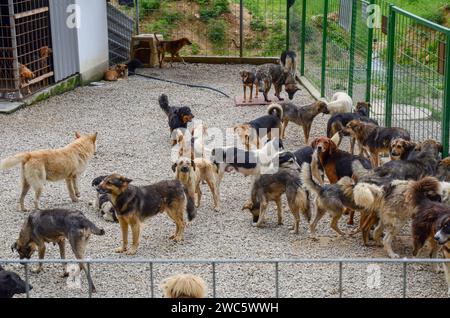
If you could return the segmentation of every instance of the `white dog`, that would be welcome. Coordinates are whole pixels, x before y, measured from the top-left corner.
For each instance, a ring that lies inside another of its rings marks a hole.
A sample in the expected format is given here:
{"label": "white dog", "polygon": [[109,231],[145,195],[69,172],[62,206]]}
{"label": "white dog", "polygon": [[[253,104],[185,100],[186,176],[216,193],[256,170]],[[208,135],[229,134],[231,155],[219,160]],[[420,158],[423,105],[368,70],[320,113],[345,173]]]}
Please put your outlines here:
{"label": "white dog", "polygon": [[352,99],[347,93],[343,92],[339,92],[335,93],[330,103],[327,104],[328,109],[330,113],[331,114],[348,112],[352,112],[353,107],[353,103]]}

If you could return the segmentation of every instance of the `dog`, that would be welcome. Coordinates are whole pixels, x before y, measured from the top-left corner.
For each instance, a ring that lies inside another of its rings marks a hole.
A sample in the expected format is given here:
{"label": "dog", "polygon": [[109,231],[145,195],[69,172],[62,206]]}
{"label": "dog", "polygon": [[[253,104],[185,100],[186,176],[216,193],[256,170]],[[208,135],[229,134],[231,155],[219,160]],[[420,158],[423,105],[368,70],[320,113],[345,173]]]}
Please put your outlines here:
{"label": "dog", "polygon": [[436,176],[439,180],[444,181],[450,182],[450,157],[449,157],[442,159],[439,163],[437,169]]}
{"label": "dog", "polygon": [[[443,230],[446,230],[442,227],[447,224],[450,217],[450,206],[440,202],[441,198],[440,193],[441,189],[439,181],[433,177],[427,177],[418,181],[412,182],[407,191],[406,195],[406,199],[414,210],[416,214],[413,220],[412,225],[413,247],[414,245],[413,254],[416,257],[420,252],[427,241],[431,245],[430,258],[436,258],[439,251],[438,243],[443,244],[443,251],[446,258],[448,257],[448,245],[444,239]],[[446,264],[445,268],[447,283],[450,283],[448,275],[449,265]],[[436,263],[435,270],[439,270]]]}
{"label": "dog", "polygon": [[25,87],[26,85],[27,89],[27,93],[31,95],[31,91],[29,83],[30,80],[35,78],[35,75],[28,67],[23,64],[19,63],[19,67],[20,83],[21,88]]}
{"label": "dog", "polygon": [[191,109],[189,107],[185,107],[169,106],[169,101],[167,95],[164,94],[159,97],[159,103],[160,107],[165,113],[168,117],[168,122],[170,129],[171,135],[175,129],[182,128],[187,129],[187,124],[192,121],[196,117],[192,113]]}
{"label": "dog", "polygon": [[[436,227],[437,231],[434,238],[442,247],[443,254],[445,259],[450,259],[450,216],[448,213],[447,215],[438,219]],[[450,263],[446,263],[444,266],[445,275],[448,287],[448,295],[450,295]]]}
{"label": "dog", "polygon": [[207,290],[206,285],[203,279],[197,276],[190,274],[178,274],[165,279],[161,285],[162,293],[163,291],[164,298],[205,298],[207,294]]}
{"label": "dog", "polygon": [[292,153],[295,155],[297,162],[301,168],[304,162],[305,163],[311,164],[312,160],[313,153],[314,151],[312,147],[310,146],[306,146]]}
{"label": "dog", "polygon": [[[151,185],[139,187],[131,185],[132,180],[118,174],[113,174],[104,179],[99,186],[101,192],[110,194],[112,203],[116,210],[122,234],[122,246],[115,250],[116,253],[123,253],[127,252],[128,255],[135,255],[139,247],[141,224],[144,220],[153,216],[159,213],[166,212],[176,225],[176,233],[169,238],[177,242],[183,241],[184,235],[185,223],[183,214],[186,210],[189,223],[195,218],[196,214],[195,205],[187,190],[181,182],[177,180],[162,181]],[[131,227],[133,242],[130,250],[128,252],[128,228]]]}
{"label": "dog", "polygon": [[332,99],[327,105],[330,114],[341,113],[351,113],[352,111],[353,105],[353,101],[352,99],[347,93],[343,92],[338,92],[333,95]]}
{"label": "dog", "polygon": [[303,130],[305,138],[305,143],[308,144],[312,124],[316,116],[320,114],[328,114],[327,104],[321,101],[318,101],[310,105],[301,107],[298,107],[292,103],[282,103],[283,112],[281,132],[281,139],[284,139],[287,126],[291,122],[303,127]]}
{"label": "dog", "polygon": [[[57,244],[59,248],[61,259],[65,259],[65,240],[68,239],[76,259],[83,260],[85,256],[86,247],[91,234],[97,235],[101,236],[105,234],[104,230],[99,228],[84,216],[82,212],[60,209],[36,211],[31,212],[25,221],[20,232],[19,238],[11,246],[11,251],[17,251],[21,259],[30,259],[36,250],[38,249],[39,259],[44,259],[46,248],[45,243],[50,243]],[[37,268],[33,272],[38,273],[42,271],[42,263],[39,263]],[[88,276],[87,268],[84,263],[80,263],[80,269],[84,270]],[[93,292],[97,291],[90,278],[88,279]],[[67,263],[64,267],[64,277],[68,277],[67,267]]]}
{"label": "dog", "polygon": [[78,185],[78,180],[80,175],[84,172],[89,161],[93,156],[96,150],[97,133],[90,135],[81,136],[77,131],[75,141],[63,148],[33,151],[20,153],[14,156],[5,159],[0,162],[0,170],[4,170],[12,168],[20,164],[22,165],[22,189],[20,197],[20,210],[27,211],[24,204],[24,200],[31,186],[35,192],[35,198],[34,203],[35,209],[39,209],[39,200],[44,188],[45,181],[54,181],[65,180],[71,200],[77,203],[80,196]]}
{"label": "dog", "polygon": [[284,69],[281,65],[277,64],[264,64],[257,69],[256,76],[258,83],[259,87],[259,91],[263,93],[266,102],[272,102],[268,98],[268,94],[273,84],[275,91],[275,95],[280,102],[284,100],[280,95],[284,84],[285,90],[290,100],[294,99],[295,93],[301,89],[298,87],[294,77],[289,73],[285,73]]}
{"label": "dog", "polygon": [[298,61],[297,54],[293,51],[292,51],[287,50],[282,52],[280,59],[280,64],[283,68],[285,73],[289,73],[290,74],[295,78],[298,67]]}
{"label": "dog", "polygon": [[255,92],[256,90],[256,94],[255,97],[258,98],[259,94],[259,88],[258,90],[259,85],[256,76],[255,70],[251,70],[253,71],[241,71],[240,74],[242,81],[244,92],[244,102],[246,102],[247,98],[246,96],[247,88],[248,87],[250,91],[250,97],[249,102],[252,102],[253,96],[253,89],[254,85],[256,87]]}
{"label": "dog", "polygon": [[348,177],[344,177],[335,184],[327,185],[321,185],[315,182],[312,177],[310,164],[304,163],[302,167],[301,175],[301,179],[304,186],[310,193],[315,193],[317,197],[317,207],[316,216],[310,227],[312,237],[315,237],[316,229],[318,223],[328,210],[332,219],[330,227],[338,234],[345,237],[345,233],[340,230],[338,224],[339,220],[347,209],[356,210],[360,208],[354,203],[353,194],[353,189],[354,183],[352,179]]}
{"label": "dog", "polygon": [[359,120],[353,120],[347,124],[345,131],[355,138],[362,147],[370,154],[373,168],[378,167],[380,162],[379,153],[388,153],[390,150],[390,146],[393,139],[400,138],[409,141],[411,140],[409,132],[407,130],[400,128],[390,128],[380,127],[371,123],[366,123]]}
{"label": "dog", "polygon": [[[26,293],[26,282],[17,274],[13,272],[4,270],[5,269],[0,265],[0,298],[11,298],[17,294],[22,294]],[[32,290],[34,288],[28,283],[28,290]]]}
{"label": "dog", "polygon": [[127,68],[128,66],[128,71],[129,75],[134,75],[136,74],[136,70],[140,68],[144,68],[144,64],[138,59],[134,59],[126,63]]}
{"label": "dog", "polygon": [[128,79],[128,66],[125,64],[119,64],[112,68],[109,68],[104,74],[104,80],[107,81],[117,81],[120,79]]}
{"label": "dog", "polygon": [[390,158],[392,161],[399,160],[407,160],[411,154],[415,151],[417,144],[411,141],[408,141],[401,138],[397,138],[393,140],[392,141],[390,145]]}
{"label": "dog", "polygon": [[309,223],[311,218],[311,214],[309,200],[307,192],[303,189],[299,175],[298,170],[283,168],[276,173],[263,175],[256,179],[252,187],[251,194],[251,198],[244,205],[242,211],[250,211],[253,217],[253,225],[260,228],[264,226],[266,212],[270,201],[274,201],[277,206],[278,225],[283,225],[283,214],[281,200],[282,195],[285,194],[288,202],[289,208],[295,219],[294,226],[292,233],[299,234],[300,213],[304,216]]}
{"label": "dog", "polygon": [[53,49],[47,46],[44,46],[39,49],[40,65],[42,70],[46,71],[48,65],[49,60],[48,62],[49,57],[53,54]]}
{"label": "dog", "polygon": [[97,211],[103,219],[109,222],[113,222],[117,223],[118,221],[115,209],[110,200],[110,196],[107,194],[100,194],[99,184],[108,176],[101,176],[96,178],[92,182],[92,186],[96,192],[96,199],[93,205]]}
{"label": "dog", "polygon": [[201,182],[207,182],[213,196],[214,209],[219,212],[219,196],[218,189],[219,175],[217,170],[217,166],[210,161],[203,158],[195,158],[194,160],[184,157],[180,157],[176,163],[172,167],[173,172],[176,173],[176,179],[183,183],[183,184],[187,189],[189,194],[194,201],[196,200],[195,206],[199,208],[202,194],[200,187]]}
{"label": "dog", "polygon": [[[327,137],[331,138],[337,134],[337,133],[341,134],[339,142],[337,145],[339,147],[342,140],[345,134],[345,126],[351,121],[357,119],[364,122],[369,122],[374,124],[378,126],[378,121],[369,118],[369,113],[371,105],[370,103],[362,102],[358,102],[354,112],[352,113],[336,113],[332,115],[328,121],[327,126]],[[355,142],[357,141],[352,136],[351,141],[350,153],[354,155]],[[360,153],[360,157],[362,154],[362,148],[360,145]]]}
{"label": "dog", "polygon": [[159,65],[161,69],[162,67],[166,52],[167,53],[171,54],[171,60],[170,64],[173,66],[174,57],[179,57],[182,61],[184,65],[185,63],[184,59],[179,55],[180,50],[186,45],[192,45],[191,41],[187,38],[180,39],[171,41],[160,41],[156,33],[155,32],[154,37],[156,41],[156,46],[158,54]]}
{"label": "dog", "polygon": [[242,143],[247,151],[251,150],[251,146],[256,146],[257,150],[261,148],[261,138],[267,135],[270,140],[273,137],[278,137],[279,130],[281,126],[281,120],[284,114],[282,106],[274,103],[270,105],[267,109],[267,115],[256,119],[247,123],[239,124],[234,126],[234,133],[238,135]]}

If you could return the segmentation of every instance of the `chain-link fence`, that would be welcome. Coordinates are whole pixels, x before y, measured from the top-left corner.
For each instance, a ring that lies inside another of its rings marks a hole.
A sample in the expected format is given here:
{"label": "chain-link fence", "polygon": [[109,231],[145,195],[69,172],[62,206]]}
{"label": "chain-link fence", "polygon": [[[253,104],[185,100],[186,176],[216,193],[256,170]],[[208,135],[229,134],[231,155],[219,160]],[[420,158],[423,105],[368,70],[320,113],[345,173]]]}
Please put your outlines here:
{"label": "chain-link fence", "polygon": [[373,104],[372,115],[385,125],[405,128],[410,131],[414,140],[434,139],[441,140],[444,147],[444,155],[449,155],[450,77],[450,29],[419,17],[390,4],[384,0],[297,0],[290,10],[289,40],[290,48],[299,51],[301,56],[300,74],[312,83],[320,92],[322,97],[331,98],[336,91],[346,91],[357,101],[368,100]]}

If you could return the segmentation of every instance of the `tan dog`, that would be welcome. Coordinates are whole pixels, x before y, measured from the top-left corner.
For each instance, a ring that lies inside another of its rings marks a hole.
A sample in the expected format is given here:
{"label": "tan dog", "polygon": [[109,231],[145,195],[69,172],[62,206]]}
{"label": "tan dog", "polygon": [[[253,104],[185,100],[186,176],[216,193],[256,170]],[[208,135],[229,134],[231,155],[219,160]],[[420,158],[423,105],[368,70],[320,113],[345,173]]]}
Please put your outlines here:
{"label": "tan dog", "polygon": [[40,62],[41,68],[41,69],[46,71],[46,70],[48,66],[48,59],[53,52],[52,49],[47,46],[44,46],[39,49]]}
{"label": "tan dog", "polygon": [[104,80],[107,81],[117,81],[120,79],[128,79],[128,66],[124,64],[117,64],[115,68],[111,68],[106,71],[104,75]]}
{"label": "tan dog", "polygon": [[171,54],[171,60],[170,64],[173,66],[174,57],[179,57],[182,61],[184,65],[185,63],[184,59],[179,55],[180,50],[186,45],[193,45],[188,38],[182,38],[177,40],[169,41],[163,41],[159,40],[157,35],[155,32],[154,36],[156,43],[158,54],[158,58],[160,67],[161,69],[164,61],[165,55],[167,53]]}
{"label": "tan dog", "polygon": [[44,188],[45,181],[54,181],[65,180],[67,185],[70,197],[73,202],[77,202],[80,195],[78,188],[78,178],[85,170],[88,162],[92,157],[96,150],[97,133],[90,135],[82,136],[76,132],[76,140],[70,144],[60,149],[52,149],[21,153],[5,159],[0,162],[0,170],[4,170],[12,168],[20,164],[22,165],[22,190],[20,198],[20,209],[25,212],[24,200],[31,186],[35,192],[35,199],[34,203],[35,209],[39,209],[39,200]]}
{"label": "tan dog", "polygon": [[163,292],[164,298],[206,298],[206,285],[203,279],[197,276],[190,274],[179,274],[170,277],[164,280],[161,286]]}
{"label": "tan dog", "polygon": [[203,181],[207,183],[213,196],[214,208],[217,212],[219,209],[219,200],[218,185],[219,177],[217,169],[215,165],[207,159],[199,158],[192,160],[186,157],[180,157],[176,163],[172,166],[172,170],[176,173],[176,179],[180,181],[186,187],[191,198],[196,201],[195,205],[199,208],[202,194],[200,185]]}
{"label": "tan dog", "polygon": [[27,90],[28,94],[31,94],[31,90],[29,84],[28,85],[29,80],[35,78],[35,76],[33,72],[26,66],[22,64],[19,63],[20,84],[21,89],[22,88],[26,86],[27,86]]}

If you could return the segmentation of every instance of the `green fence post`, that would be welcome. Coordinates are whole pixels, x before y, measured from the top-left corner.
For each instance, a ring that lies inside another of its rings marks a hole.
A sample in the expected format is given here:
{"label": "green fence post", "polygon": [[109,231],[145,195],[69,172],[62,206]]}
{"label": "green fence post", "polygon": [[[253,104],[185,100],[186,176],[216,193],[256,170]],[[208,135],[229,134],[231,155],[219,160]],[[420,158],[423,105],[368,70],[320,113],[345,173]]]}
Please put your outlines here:
{"label": "green fence post", "polygon": [[442,118],[442,134],[443,156],[446,157],[449,155],[450,129],[450,30],[447,34],[446,49],[445,60],[444,89],[444,110]]}
{"label": "green fence post", "polygon": [[356,29],[357,7],[357,0],[353,0],[352,3],[351,26],[350,53],[349,51],[350,56],[349,57],[349,70],[348,89],[348,93],[352,98],[353,96],[354,74],[355,64],[355,60],[356,38]]}
{"label": "green fence post", "polygon": [[[371,100],[371,96],[372,72],[373,60],[372,62],[373,48],[373,41],[374,29],[375,25],[371,25],[373,26],[368,26],[368,32],[367,63],[366,84],[366,102],[370,102]],[[374,5],[375,4],[375,0],[370,0],[370,5]],[[368,21],[365,22],[368,23]]]}
{"label": "green fence post", "polygon": [[396,13],[393,9],[393,5],[390,5],[389,9],[388,38],[388,68],[386,76],[387,76],[387,89],[385,111],[385,127],[391,127],[392,123],[392,113],[393,99],[394,79],[395,57],[395,37],[396,17]]}
{"label": "green fence post", "polygon": [[301,62],[300,69],[300,75],[303,76],[305,75],[305,55],[306,35],[306,21],[307,17],[306,13],[307,7],[307,0],[303,0],[302,9],[302,24],[301,29],[302,27],[301,34],[301,59],[300,64]]}
{"label": "green fence post", "polygon": [[326,69],[327,49],[327,41],[328,33],[327,35],[328,23],[328,16],[329,4],[329,0],[324,0],[324,10],[323,23],[322,54],[322,61],[321,82],[321,97],[325,97],[326,82]]}

